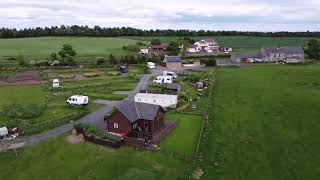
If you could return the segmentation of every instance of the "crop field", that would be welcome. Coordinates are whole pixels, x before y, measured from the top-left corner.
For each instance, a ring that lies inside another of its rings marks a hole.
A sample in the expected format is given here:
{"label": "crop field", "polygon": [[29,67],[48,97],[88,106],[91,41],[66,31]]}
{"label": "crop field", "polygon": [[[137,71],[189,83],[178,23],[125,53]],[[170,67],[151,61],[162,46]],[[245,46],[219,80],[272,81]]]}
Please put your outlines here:
{"label": "crop field", "polygon": [[1,153],[0,158],[1,163],[0,166],[0,179],[13,179],[17,180],[34,179],[49,179],[56,180],[64,179],[68,180],[81,179],[106,179],[125,180],[129,179],[136,180],[145,179],[162,180],[173,180],[184,177],[185,170],[191,167],[184,161],[175,159],[159,153],[154,153],[146,151],[140,151],[127,147],[122,147],[116,150],[89,143],[74,144],[70,144],[65,140],[66,136],[60,136],[60,137],[29,147],[17,151],[17,157],[13,152]]}
{"label": "crop field", "polygon": [[[291,46],[291,47],[300,46],[305,46],[310,39],[312,39],[313,38],[303,37],[278,37],[280,38],[274,37],[260,37],[238,36],[218,36],[216,37],[191,37],[195,40],[199,40],[207,38],[213,38],[217,40],[220,45],[221,46],[234,48],[235,51],[240,52],[249,52],[256,51],[261,48],[264,47]],[[126,37],[128,38],[136,40],[150,41],[151,39],[156,38],[160,39],[161,42],[166,43],[177,40],[177,37]]]}
{"label": "crop field", "polygon": [[83,37],[42,37],[40,38],[32,38],[10,39],[0,39],[0,64],[16,64],[15,60],[9,59],[18,55],[24,56],[26,60],[43,60],[48,57],[53,52],[58,52],[63,44],[71,44],[77,52],[76,61],[95,61],[96,57],[103,57],[107,58],[109,54],[120,55],[131,53],[122,49],[122,47],[126,45],[134,44],[138,41],[129,39],[121,38],[105,38]]}
{"label": "crop field", "polygon": [[319,81],[320,64],[298,66],[280,65],[261,66],[240,68],[217,68],[215,94],[212,100],[213,104],[209,112],[210,126],[207,130],[208,134],[207,138],[202,142],[201,151],[205,156],[205,161],[199,164],[205,169],[204,179],[217,179],[230,180],[243,179],[247,180],[296,179],[318,179],[320,175],[320,139],[320,125],[319,121],[320,113],[320,85]]}

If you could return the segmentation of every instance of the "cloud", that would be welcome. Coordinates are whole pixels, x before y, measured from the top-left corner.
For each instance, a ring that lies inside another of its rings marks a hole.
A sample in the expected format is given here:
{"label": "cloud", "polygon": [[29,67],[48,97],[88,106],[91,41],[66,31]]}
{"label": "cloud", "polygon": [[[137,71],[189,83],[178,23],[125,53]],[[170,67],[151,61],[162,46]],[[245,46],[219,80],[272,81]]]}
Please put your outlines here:
{"label": "cloud", "polygon": [[12,0],[12,1],[0,2],[0,25],[8,27],[22,28],[27,27],[46,26],[66,24],[69,25],[75,24],[82,25],[97,25],[110,27],[115,26],[129,26],[146,29],[155,28],[164,29],[168,28],[181,29],[202,29],[225,30],[255,30],[259,27],[261,31],[286,30],[294,31],[307,30],[319,30],[320,18],[320,2],[317,0],[307,0],[303,1],[293,0],[284,0],[280,2],[275,0],[267,0],[263,1],[255,0],[230,0],[226,1],[210,0],[197,1],[191,0],[156,0],[152,1],[142,0],[133,1],[129,0],[114,1],[110,0],[57,0],[53,1],[45,0],[40,1],[36,0]]}

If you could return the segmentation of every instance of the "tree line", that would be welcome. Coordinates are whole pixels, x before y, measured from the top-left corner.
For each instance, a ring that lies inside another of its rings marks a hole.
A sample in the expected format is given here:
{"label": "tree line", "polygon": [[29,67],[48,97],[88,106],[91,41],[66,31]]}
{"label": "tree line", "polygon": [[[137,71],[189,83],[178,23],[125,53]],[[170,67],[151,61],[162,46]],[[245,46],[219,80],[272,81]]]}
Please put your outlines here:
{"label": "tree line", "polygon": [[112,27],[114,28],[106,27],[94,26],[93,28],[88,26],[80,26],[76,25],[68,26],[63,25],[59,26],[44,27],[28,28],[21,29],[9,28],[0,28],[0,38],[19,38],[34,37],[57,36],[71,36],[100,37],[106,37],[129,36],[177,36],[181,37],[196,36],[249,36],[272,37],[320,37],[320,32],[308,32],[310,31],[302,32],[254,32],[230,31],[226,31],[194,30],[176,30],[168,29],[164,30],[160,29],[152,30],[146,30],[128,27]]}

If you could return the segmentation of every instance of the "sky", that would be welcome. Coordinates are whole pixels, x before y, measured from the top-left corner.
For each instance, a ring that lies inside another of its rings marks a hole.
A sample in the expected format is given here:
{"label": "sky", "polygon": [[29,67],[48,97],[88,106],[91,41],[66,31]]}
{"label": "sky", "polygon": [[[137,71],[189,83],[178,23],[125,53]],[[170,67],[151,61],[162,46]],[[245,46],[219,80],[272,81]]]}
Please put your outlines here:
{"label": "sky", "polygon": [[87,25],[93,27],[95,24],[103,27],[133,27],[143,29],[160,29],[221,30],[254,31],[320,31],[320,0],[223,0],[161,0],[79,0],[8,0],[6,1],[0,0],[0,27],[21,28],[69,25]]}

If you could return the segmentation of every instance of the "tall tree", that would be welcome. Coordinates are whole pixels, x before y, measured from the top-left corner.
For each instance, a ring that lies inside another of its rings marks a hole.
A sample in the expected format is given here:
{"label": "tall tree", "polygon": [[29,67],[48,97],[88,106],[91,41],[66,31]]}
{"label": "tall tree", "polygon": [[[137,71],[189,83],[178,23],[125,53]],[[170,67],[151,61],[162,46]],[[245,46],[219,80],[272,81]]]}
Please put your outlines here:
{"label": "tall tree", "polygon": [[311,39],[308,43],[305,49],[304,49],[306,54],[307,54],[309,58],[317,60],[320,60],[320,40],[315,39]]}
{"label": "tall tree", "polygon": [[175,56],[179,54],[181,50],[179,43],[174,41],[171,41],[169,44],[168,48],[167,46],[168,55],[170,55]]}
{"label": "tall tree", "polygon": [[64,44],[61,49],[58,53],[62,58],[68,57],[69,56],[73,57],[76,56],[77,53],[70,44]]}

